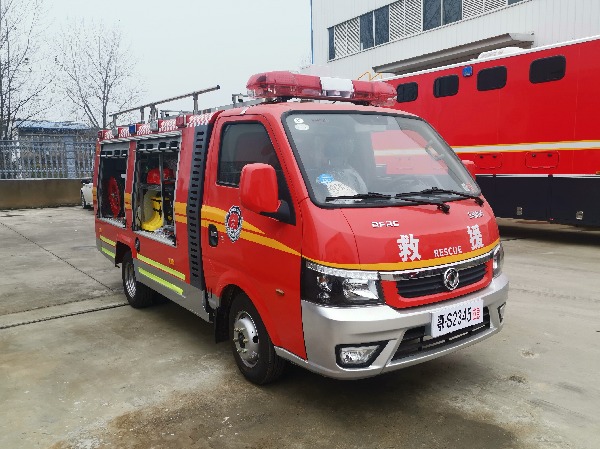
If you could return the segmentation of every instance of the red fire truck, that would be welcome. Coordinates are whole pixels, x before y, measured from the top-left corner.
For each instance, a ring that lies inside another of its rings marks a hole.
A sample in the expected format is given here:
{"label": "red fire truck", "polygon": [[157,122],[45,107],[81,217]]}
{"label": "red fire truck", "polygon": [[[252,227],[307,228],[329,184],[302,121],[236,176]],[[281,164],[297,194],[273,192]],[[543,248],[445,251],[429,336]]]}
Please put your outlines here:
{"label": "red fire truck", "polygon": [[482,54],[478,60],[397,77],[388,81],[397,91],[397,101],[394,108],[415,113],[429,121],[443,136],[463,160],[473,161],[476,167],[477,181],[497,216],[550,221],[559,223],[600,226],[600,113],[598,107],[600,100],[600,58],[600,37],[589,38],[530,50],[515,49],[511,52],[505,49]]}
{"label": "red fire truck", "polygon": [[[395,99],[395,90],[385,83],[332,79],[282,72],[269,72],[253,76],[246,87],[262,103],[201,114],[195,112],[158,120],[153,104],[149,121],[100,131],[96,152],[94,201],[97,247],[113,264],[121,266],[125,294],[132,307],[149,307],[160,294],[214,324],[216,341],[228,340],[240,371],[251,381],[262,385],[279,377],[286,360],[333,378],[363,378],[429,360],[487,338],[502,329],[509,282],[502,272],[503,252],[494,215],[468,171],[439,135],[422,119],[384,107]],[[310,101],[306,100],[334,100],[340,103]]]}

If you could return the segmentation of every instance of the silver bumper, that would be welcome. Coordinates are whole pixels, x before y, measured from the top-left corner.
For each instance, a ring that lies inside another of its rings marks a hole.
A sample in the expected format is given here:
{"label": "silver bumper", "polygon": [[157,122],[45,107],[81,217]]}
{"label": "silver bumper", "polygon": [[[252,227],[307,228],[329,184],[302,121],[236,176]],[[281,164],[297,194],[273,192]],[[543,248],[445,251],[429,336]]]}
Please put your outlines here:
{"label": "silver bumper", "polygon": [[[438,303],[404,310],[397,310],[385,305],[372,307],[356,308],[341,308],[325,307],[302,300],[302,314],[307,360],[302,359],[281,348],[275,348],[278,355],[310,370],[329,377],[344,379],[355,379],[369,377],[426,361],[455,351],[485,339],[498,332],[503,325],[500,320],[498,308],[506,302],[508,294],[508,278],[503,274],[493,280],[489,286],[474,293]],[[422,351],[416,354],[393,360],[407,329],[424,326],[429,333],[432,311],[476,298],[481,298],[490,315],[490,328],[455,342],[451,341],[437,348]],[[336,362],[335,347],[341,344],[364,344],[386,341],[384,348],[368,368],[341,368]]]}

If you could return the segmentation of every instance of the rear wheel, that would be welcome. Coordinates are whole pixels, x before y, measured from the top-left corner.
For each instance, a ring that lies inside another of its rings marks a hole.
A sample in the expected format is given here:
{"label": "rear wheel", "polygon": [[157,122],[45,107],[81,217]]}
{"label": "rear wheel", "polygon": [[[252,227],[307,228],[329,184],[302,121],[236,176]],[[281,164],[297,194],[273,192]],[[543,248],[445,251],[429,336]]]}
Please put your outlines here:
{"label": "rear wheel", "polygon": [[142,308],[147,307],[153,304],[154,291],[147,286],[137,281],[135,275],[135,270],[131,253],[129,251],[124,257],[122,263],[122,275],[124,291],[130,305],[135,308]]}
{"label": "rear wheel", "polygon": [[81,204],[82,208],[86,209],[88,206],[84,196],[83,192],[81,192]]}
{"label": "rear wheel", "polygon": [[243,375],[252,382],[260,385],[269,383],[279,378],[283,373],[285,366],[285,361],[276,354],[274,347],[258,312],[250,300],[245,294],[241,293],[233,300],[229,315],[229,333],[232,350],[235,361]]}

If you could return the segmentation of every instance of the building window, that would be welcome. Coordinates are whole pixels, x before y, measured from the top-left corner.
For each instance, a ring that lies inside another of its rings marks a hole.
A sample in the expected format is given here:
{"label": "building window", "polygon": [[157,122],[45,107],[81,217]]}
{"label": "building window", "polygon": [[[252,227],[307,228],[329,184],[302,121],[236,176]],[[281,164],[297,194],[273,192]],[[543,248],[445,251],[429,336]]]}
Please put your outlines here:
{"label": "building window", "polygon": [[370,48],[374,46],[373,27],[373,12],[370,12],[361,16],[360,17],[360,45],[362,50]]}
{"label": "building window", "polygon": [[374,11],[375,35],[375,45],[380,45],[389,42],[389,7],[387,6],[378,9]]}
{"label": "building window", "polygon": [[411,102],[416,100],[418,96],[418,84],[415,82],[408,82],[410,83],[405,83],[398,85],[396,89],[397,93],[397,102],[401,103],[406,102]]}
{"label": "building window", "polygon": [[334,28],[332,27],[328,28],[329,42],[329,44],[328,59],[331,60],[335,59],[335,51],[334,32]]}
{"label": "building window", "polygon": [[434,83],[434,96],[437,98],[456,95],[458,93],[459,83],[459,77],[456,75],[450,75],[437,78]]}
{"label": "building window", "polygon": [[389,42],[389,19],[389,6],[385,6],[374,11],[369,12],[360,16],[360,46],[361,50],[366,49]]}
{"label": "building window", "polygon": [[423,0],[423,31],[425,31],[436,28],[440,26],[458,21],[462,19],[462,0]]}
{"label": "building window", "polygon": [[478,72],[477,77],[477,89],[480,91],[485,91],[499,89],[505,87],[507,80],[507,71],[506,67],[502,66],[484,69]]}
{"label": "building window", "polygon": [[561,80],[565,76],[566,68],[566,57],[562,56],[556,56],[538,59],[533,61],[530,66],[529,78],[531,83],[542,83]]}
{"label": "building window", "polygon": [[522,1],[523,0],[508,0],[508,5],[511,5]]}

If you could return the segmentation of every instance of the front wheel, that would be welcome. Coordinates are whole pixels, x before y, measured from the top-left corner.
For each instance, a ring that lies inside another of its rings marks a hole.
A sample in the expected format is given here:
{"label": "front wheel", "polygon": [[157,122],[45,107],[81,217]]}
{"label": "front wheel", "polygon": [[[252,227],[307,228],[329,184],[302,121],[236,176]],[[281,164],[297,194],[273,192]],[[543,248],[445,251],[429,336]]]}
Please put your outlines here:
{"label": "front wheel", "polygon": [[124,291],[130,305],[135,308],[144,308],[153,304],[154,291],[147,286],[137,281],[135,275],[135,270],[132,256],[130,251],[124,257],[122,263],[122,275]]}
{"label": "front wheel", "polygon": [[244,376],[253,383],[261,385],[269,383],[279,378],[283,373],[285,366],[285,361],[276,354],[274,347],[258,312],[248,297],[242,293],[233,300],[229,315],[229,333],[232,351],[237,365]]}
{"label": "front wheel", "polygon": [[84,196],[83,192],[81,192],[81,205],[83,209],[86,209],[88,206]]}

